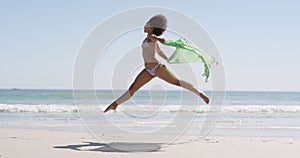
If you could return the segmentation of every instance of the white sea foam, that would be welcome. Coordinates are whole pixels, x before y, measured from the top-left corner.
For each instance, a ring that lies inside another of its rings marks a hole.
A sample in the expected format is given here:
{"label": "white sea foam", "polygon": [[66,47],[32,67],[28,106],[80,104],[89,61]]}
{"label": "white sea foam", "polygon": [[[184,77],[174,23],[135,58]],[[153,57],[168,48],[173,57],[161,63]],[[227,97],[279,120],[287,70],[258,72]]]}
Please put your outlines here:
{"label": "white sea foam", "polygon": [[70,105],[58,105],[54,104],[50,105],[36,105],[18,104],[0,104],[0,112],[30,112],[47,113],[74,113],[78,112],[78,108],[76,106]]}
{"label": "white sea foam", "polygon": [[243,113],[300,113],[300,105],[236,105],[232,106],[223,106],[222,108],[222,112],[226,112]]}
{"label": "white sea foam", "polygon": [[[152,112],[169,113],[183,112],[204,113],[211,112],[234,113],[300,113],[300,105],[227,105],[222,107],[214,106],[196,106],[186,105],[182,106],[178,105],[149,105],[141,106],[123,105],[116,111],[119,112]],[[104,110],[107,105],[92,106],[90,105],[85,106],[67,105],[52,104],[50,105],[40,105],[18,104],[4,104],[0,103],[0,112],[27,112],[50,113],[75,113],[87,111]]]}

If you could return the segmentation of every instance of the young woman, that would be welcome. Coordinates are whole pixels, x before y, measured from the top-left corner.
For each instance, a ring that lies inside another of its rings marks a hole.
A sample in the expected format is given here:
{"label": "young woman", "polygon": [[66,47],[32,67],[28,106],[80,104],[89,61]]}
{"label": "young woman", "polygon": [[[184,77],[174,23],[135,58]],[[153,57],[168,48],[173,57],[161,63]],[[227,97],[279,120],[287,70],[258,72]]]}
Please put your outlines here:
{"label": "young woman", "polygon": [[166,60],[169,59],[160,48],[157,41],[163,44],[167,41],[163,38],[159,38],[158,36],[162,35],[166,29],[167,25],[167,20],[165,16],[161,15],[156,15],[149,20],[144,27],[144,32],[147,33],[147,36],[142,43],[142,51],[144,62],[145,68],[138,75],[127,91],[120,97],[106,108],[104,112],[111,110],[116,110],[117,106],[121,104],[131,98],[137,90],[138,90],[144,85],[155,77],[158,77],[163,80],[171,84],[179,86],[184,88],[194,93],[199,96],[208,104],[210,99],[202,92],[198,90],[193,86],[189,83],[182,80],[180,80],[176,77],[167,69],[165,65],[161,64],[155,57],[155,53],[158,53],[159,56]]}

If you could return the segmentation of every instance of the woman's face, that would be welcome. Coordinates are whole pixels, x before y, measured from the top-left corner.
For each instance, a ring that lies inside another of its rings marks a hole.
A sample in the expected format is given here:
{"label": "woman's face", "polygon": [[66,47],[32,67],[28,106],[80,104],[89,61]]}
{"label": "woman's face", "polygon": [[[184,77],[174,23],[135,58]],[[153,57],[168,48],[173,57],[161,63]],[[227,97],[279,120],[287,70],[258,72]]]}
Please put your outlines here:
{"label": "woman's face", "polygon": [[148,21],[144,27],[144,32],[147,33],[152,33],[153,31],[153,29],[150,25]]}

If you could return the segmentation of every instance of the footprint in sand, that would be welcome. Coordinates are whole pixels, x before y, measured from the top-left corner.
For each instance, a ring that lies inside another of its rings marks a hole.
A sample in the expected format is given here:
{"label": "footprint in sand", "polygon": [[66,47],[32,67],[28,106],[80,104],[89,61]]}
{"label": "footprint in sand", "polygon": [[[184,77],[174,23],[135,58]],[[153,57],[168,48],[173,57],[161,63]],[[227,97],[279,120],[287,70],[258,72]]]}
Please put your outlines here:
{"label": "footprint in sand", "polygon": [[14,139],[27,140],[32,140],[30,141],[35,140],[37,140],[33,138],[29,138],[15,137],[5,137],[5,139]]}
{"label": "footprint in sand", "polygon": [[262,142],[269,142],[274,141],[276,140],[262,140]]}
{"label": "footprint in sand", "polygon": [[206,143],[219,143],[219,140],[215,140],[205,139]]}

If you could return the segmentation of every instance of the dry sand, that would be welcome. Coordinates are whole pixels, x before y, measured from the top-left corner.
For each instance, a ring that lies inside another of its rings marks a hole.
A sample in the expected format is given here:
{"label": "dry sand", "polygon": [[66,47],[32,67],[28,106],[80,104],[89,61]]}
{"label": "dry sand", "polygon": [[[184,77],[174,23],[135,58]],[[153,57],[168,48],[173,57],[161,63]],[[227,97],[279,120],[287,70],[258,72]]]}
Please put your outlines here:
{"label": "dry sand", "polygon": [[[126,152],[110,147],[110,144],[107,144],[99,142],[88,133],[72,132],[31,129],[8,129],[2,128],[0,131],[0,158],[84,158],[140,158],[183,158],[188,156],[190,158],[271,158],[300,158],[300,138],[288,138],[278,137],[274,138],[250,137],[224,137],[208,136],[204,138],[196,136],[184,136],[172,144],[165,146],[160,146],[160,144],[153,144],[159,147],[155,150],[146,152]],[[145,143],[119,142],[112,142],[113,145],[125,146],[129,149],[137,148],[137,150],[145,148],[149,145]]]}

